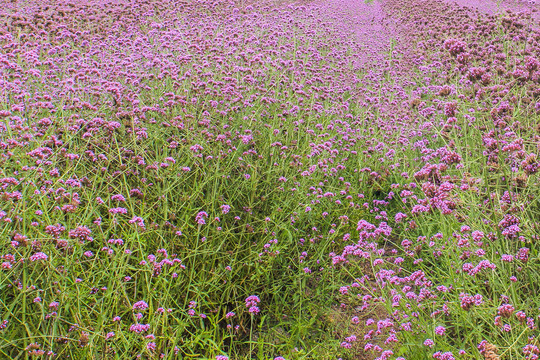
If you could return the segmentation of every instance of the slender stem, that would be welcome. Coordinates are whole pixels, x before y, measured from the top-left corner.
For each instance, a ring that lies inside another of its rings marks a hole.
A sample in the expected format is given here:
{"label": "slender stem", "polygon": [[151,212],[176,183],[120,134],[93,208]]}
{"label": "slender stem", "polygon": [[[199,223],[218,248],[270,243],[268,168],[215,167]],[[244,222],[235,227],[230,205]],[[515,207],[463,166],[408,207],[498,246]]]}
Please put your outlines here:
{"label": "slender stem", "polygon": [[253,352],[253,344],[252,340],[253,328],[253,313],[250,313],[250,357]]}

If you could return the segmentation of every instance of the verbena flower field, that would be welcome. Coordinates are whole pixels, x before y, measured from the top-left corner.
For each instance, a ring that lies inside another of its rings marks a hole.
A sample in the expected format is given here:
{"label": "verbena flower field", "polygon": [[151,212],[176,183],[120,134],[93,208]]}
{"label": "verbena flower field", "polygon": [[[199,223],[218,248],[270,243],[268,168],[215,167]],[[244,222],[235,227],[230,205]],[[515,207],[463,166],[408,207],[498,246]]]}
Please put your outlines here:
{"label": "verbena flower field", "polygon": [[540,158],[540,20],[535,3],[422,0],[262,0],[257,2],[224,0],[5,0],[0,9],[0,359],[360,359],[369,360],[538,359],[540,355]]}

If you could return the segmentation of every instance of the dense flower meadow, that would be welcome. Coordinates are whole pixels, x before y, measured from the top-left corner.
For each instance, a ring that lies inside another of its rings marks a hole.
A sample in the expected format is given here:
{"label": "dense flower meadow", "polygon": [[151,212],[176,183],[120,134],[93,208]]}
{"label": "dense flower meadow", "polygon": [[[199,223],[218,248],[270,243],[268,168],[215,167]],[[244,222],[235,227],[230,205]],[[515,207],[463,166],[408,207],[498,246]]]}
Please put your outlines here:
{"label": "dense flower meadow", "polygon": [[504,11],[494,5],[430,0],[227,1],[223,0],[18,0],[2,3],[0,18],[0,359],[409,359],[538,359],[540,355],[540,186],[540,26],[534,2],[509,3]]}

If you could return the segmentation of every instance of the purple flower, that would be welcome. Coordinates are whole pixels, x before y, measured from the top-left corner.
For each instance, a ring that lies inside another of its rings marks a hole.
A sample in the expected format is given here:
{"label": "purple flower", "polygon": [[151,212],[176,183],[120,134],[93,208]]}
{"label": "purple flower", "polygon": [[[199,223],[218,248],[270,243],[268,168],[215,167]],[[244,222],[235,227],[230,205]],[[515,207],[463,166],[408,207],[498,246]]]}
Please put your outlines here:
{"label": "purple flower", "polygon": [[514,306],[513,306],[510,304],[504,304],[498,307],[498,315],[499,315],[506,318],[510,318],[514,312],[515,310]]}
{"label": "purple flower", "polygon": [[83,242],[85,241],[89,241],[89,242],[93,241],[93,238],[89,236],[91,234],[91,230],[86,226],[80,226],[72,230],[70,230],[68,234],[70,238],[74,239],[78,239]]}
{"label": "purple flower", "polygon": [[253,314],[257,314],[261,311],[260,310],[257,305],[261,302],[260,301],[259,297],[255,295],[252,295],[245,299],[246,307],[247,307],[249,312]]}
{"label": "purple flower", "polygon": [[49,304],[49,308],[56,310],[58,308],[59,304],[58,302],[54,301]]}
{"label": "purple flower", "polygon": [[155,342],[149,342],[146,346],[149,351],[153,352],[155,351],[157,346]]}
{"label": "purple flower", "polygon": [[230,211],[231,207],[229,205],[225,204],[224,203],[221,207],[222,212],[223,214],[227,214]]}
{"label": "purple flower", "polygon": [[208,214],[204,211],[202,211],[197,214],[195,219],[196,221],[199,225],[203,225],[206,224],[205,219],[208,218]]}
{"label": "purple flower", "polygon": [[119,202],[125,202],[126,200],[124,196],[120,194],[116,194],[116,195],[111,196],[111,200]]}
{"label": "purple flower", "polygon": [[113,208],[109,209],[109,213],[114,214],[123,214],[123,215],[127,214],[128,210],[125,208],[119,207],[115,207],[117,208]]}
{"label": "purple flower", "polygon": [[48,257],[45,253],[41,252],[38,252],[36,253],[30,257],[30,261],[34,262],[36,261],[43,260],[47,260],[48,258]]}
{"label": "purple flower", "polygon": [[446,328],[442,326],[437,326],[435,329],[435,334],[442,336],[445,334]]}
{"label": "purple flower", "polygon": [[130,331],[131,331],[138,334],[148,331],[150,329],[150,325],[148,324],[143,324],[135,323],[137,324],[132,324],[130,327]]}
{"label": "purple flower", "polygon": [[148,308],[148,304],[144,301],[141,300],[133,304],[132,309],[135,310],[144,310]]}
{"label": "purple flower", "polygon": [[407,215],[403,213],[399,212],[395,215],[395,222],[398,223],[400,222],[407,217]]}
{"label": "purple flower", "polygon": [[127,221],[131,224],[135,224],[138,225],[141,229],[145,230],[146,229],[143,218],[136,216],[134,216],[131,220]]}

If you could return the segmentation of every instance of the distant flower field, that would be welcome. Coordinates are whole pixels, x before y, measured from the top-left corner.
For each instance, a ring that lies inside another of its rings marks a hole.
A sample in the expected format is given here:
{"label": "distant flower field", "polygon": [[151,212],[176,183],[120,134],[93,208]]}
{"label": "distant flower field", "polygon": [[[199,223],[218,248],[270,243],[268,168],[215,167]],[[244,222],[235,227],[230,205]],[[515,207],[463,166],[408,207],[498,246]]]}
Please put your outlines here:
{"label": "distant flower field", "polygon": [[368,359],[373,360],[538,359],[540,355],[540,158],[540,26],[535,3],[508,3],[504,11],[494,3],[458,3],[429,0],[226,1],[222,0],[16,0],[1,4],[0,21],[0,359]]}

